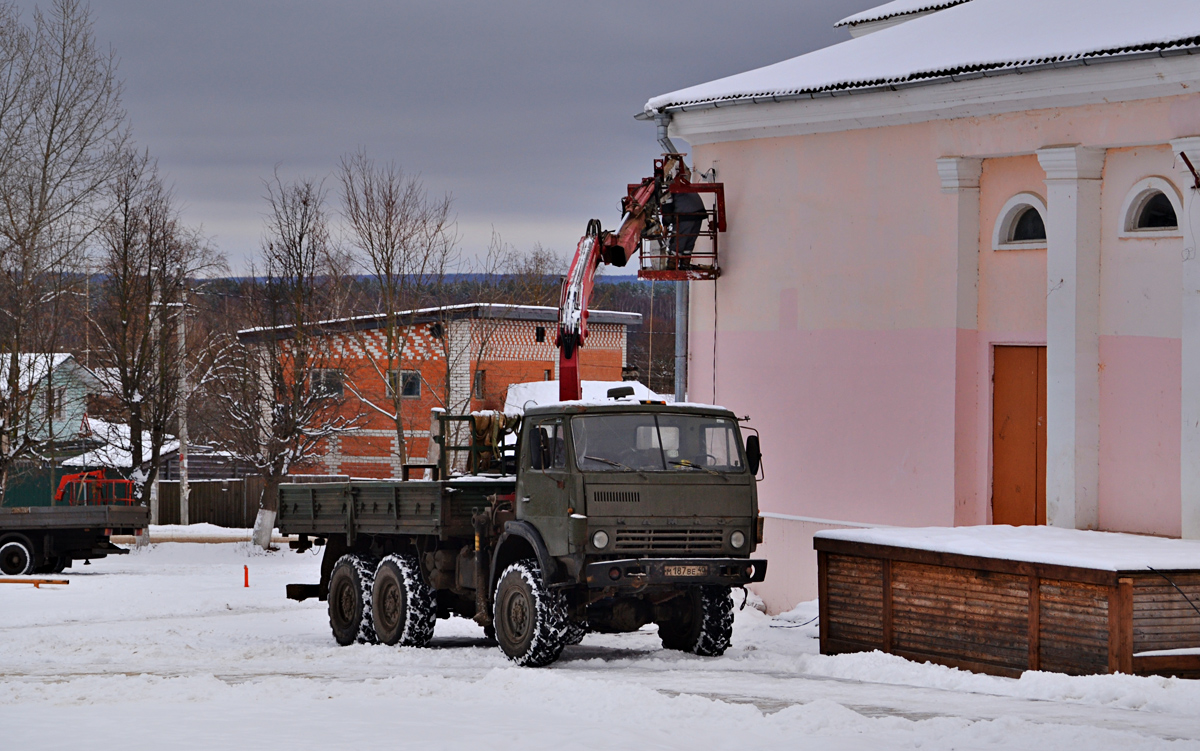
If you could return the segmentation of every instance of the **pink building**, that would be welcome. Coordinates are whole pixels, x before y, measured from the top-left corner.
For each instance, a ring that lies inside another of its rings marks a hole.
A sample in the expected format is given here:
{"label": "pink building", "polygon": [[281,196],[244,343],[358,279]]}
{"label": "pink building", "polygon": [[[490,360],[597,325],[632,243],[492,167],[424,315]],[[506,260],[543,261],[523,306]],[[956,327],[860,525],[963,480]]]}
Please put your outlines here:
{"label": "pink building", "polygon": [[695,166],[725,184],[729,230],[722,239],[719,281],[691,283],[689,399],[721,403],[752,418],[762,434],[767,475],[760,488],[772,574],[761,593],[776,610],[817,594],[812,533],[837,526],[1032,523],[1200,538],[1200,185],[1183,156],[1200,167],[1200,2],[1183,0],[899,0],[842,21],[854,39],[773,65],[653,98],[646,110],[690,146]]}

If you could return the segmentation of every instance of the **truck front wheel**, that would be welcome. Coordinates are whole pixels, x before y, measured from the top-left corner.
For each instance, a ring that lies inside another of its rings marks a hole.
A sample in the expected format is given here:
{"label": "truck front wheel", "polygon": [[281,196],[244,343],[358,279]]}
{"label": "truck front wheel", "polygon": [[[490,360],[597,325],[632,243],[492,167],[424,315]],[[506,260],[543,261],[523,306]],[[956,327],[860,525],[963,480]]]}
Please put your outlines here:
{"label": "truck front wheel", "polygon": [[35,562],[33,551],[28,544],[20,540],[11,540],[0,545],[0,572],[6,575],[25,575],[33,572]]}
{"label": "truck front wheel", "polygon": [[381,561],[375,574],[372,592],[372,614],[374,631],[382,644],[423,647],[427,645],[433,636],[436,614],[436,602],[435,595],[421,575],[416,555],[389,555]]}
{"label": "truck front wheel", "polygon": [[522,666],[537,667],[548,665],[557,659],[566,643],[567,621],[566,601],[562,594],[547,588],[536,559],[525,559],[509,565],[500,576],[495,592],[494,619],[496,639],[500,647],[512,662]]}
{"label": "truck front wheel", "polygon": [[377,643],[377,638],[373,626],[371,608],[371,596],[375,573],[375,563],[370,557],[359,554],[345,554],[337,560],[332,570],[329,583],[328,606],[331,629],[338,644],[344,646],[354,643]]}
{"label": "truck front wheel", "polygon": [[703,656],[719,656],[727,650],[731,642],[733,618],[733,605],[729,587],[715,586],[691,587],[684,596],[679,598],[681,606],[670,619],[659,623],[659,633],[664,648],[684,651]]}

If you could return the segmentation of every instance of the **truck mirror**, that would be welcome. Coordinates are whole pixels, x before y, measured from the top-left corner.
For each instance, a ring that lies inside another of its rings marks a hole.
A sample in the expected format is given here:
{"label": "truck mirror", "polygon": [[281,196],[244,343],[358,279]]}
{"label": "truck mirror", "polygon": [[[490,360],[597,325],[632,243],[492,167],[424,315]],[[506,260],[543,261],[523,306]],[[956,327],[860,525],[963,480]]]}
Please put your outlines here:
{"label": "truck mirror", "polygon": [[759,435],[751,435],[747,437],[745,446],[746,450],[748,467],[752,474],[757,475],[760,467],[762,455],[760,445]]}
{"label": "truck mirror", "polygon": [[630,386],[612,388],[607,390],[607,397],[610,399],[619,399],[624,397],[633,396],[635,392],[634,388]]}

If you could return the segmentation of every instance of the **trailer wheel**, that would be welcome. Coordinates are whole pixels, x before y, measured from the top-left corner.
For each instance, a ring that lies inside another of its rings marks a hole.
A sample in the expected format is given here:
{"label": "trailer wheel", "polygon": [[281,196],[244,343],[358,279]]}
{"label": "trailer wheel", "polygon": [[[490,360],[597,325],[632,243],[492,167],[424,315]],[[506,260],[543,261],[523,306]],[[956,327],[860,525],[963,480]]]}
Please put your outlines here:
{"label": "trailer wheel", "polygon": [[683,599],[683,606],[673,618],[659,623],[659,633],[664,648],[684,651],[703,656],[718,656],[724,653],[730,645],[732,633],[733,615],[733,605],[729,587],[715,586],[692,587]]}
{"label": "trailer wheel", "polygon": [[19,540],[11,540],[0,545],[0,572],[6,575],[26,575],[33,571],[35,560],[32,549],[26,542]]}
{"label": "trailer wheel", "polygon": [[378,643],[372,622],[371,595],[375,571],[375,561],[368,556],[360,554],[347,554],[340,557],[335,563],[330,576],[328,603],[330,625],[337,644],[344,646],[354,643]]}
{"label": "trailer wheel", "polygon": [[375,573],[371,596],[373,627],[379,641],[383,644],[422,647],[426,646],[432,638],[436,619],[436,596],[421,575],[417,556],[410,555],[389,555],[381,561]]}
{"label": "trailer wheel", "polygon": [[548,665],[557,659],[566,643],[567,621],[566,601],[562,593],[547,588],[536,560],[531,558],[515,562],[503,571],[496,586],[494,602],[494,620],[497,643],[511,661],[521,666],[536,667]]}

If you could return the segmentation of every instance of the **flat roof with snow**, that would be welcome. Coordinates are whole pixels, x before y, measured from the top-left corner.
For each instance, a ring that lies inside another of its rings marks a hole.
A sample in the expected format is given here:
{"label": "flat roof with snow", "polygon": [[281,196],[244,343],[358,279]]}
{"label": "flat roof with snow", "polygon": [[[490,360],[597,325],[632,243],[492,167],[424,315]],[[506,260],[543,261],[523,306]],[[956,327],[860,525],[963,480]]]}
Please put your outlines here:
{"label": "flat roof with snow", "polygon": [[[558,322],[559,311],[557,307],[490,303],[467,303],[400,311],[395,312],[402,326],[417,325],[451,319],[475,318],[484,319],[525,320],[547,322]],[[376,329],[386,325],[386,314],[378,313],[319,321],[311,325],[321,334]],[[590,310],[587,321],[591,324],[605,324],[638,325],[643,321],[640,313],[601,310]],[[273,332],[273,337],[284,338],[296,328],[290,324],[272,327],[261,327],[239,330],[237,334],[239,338],[248,341],[260,340]]]}

